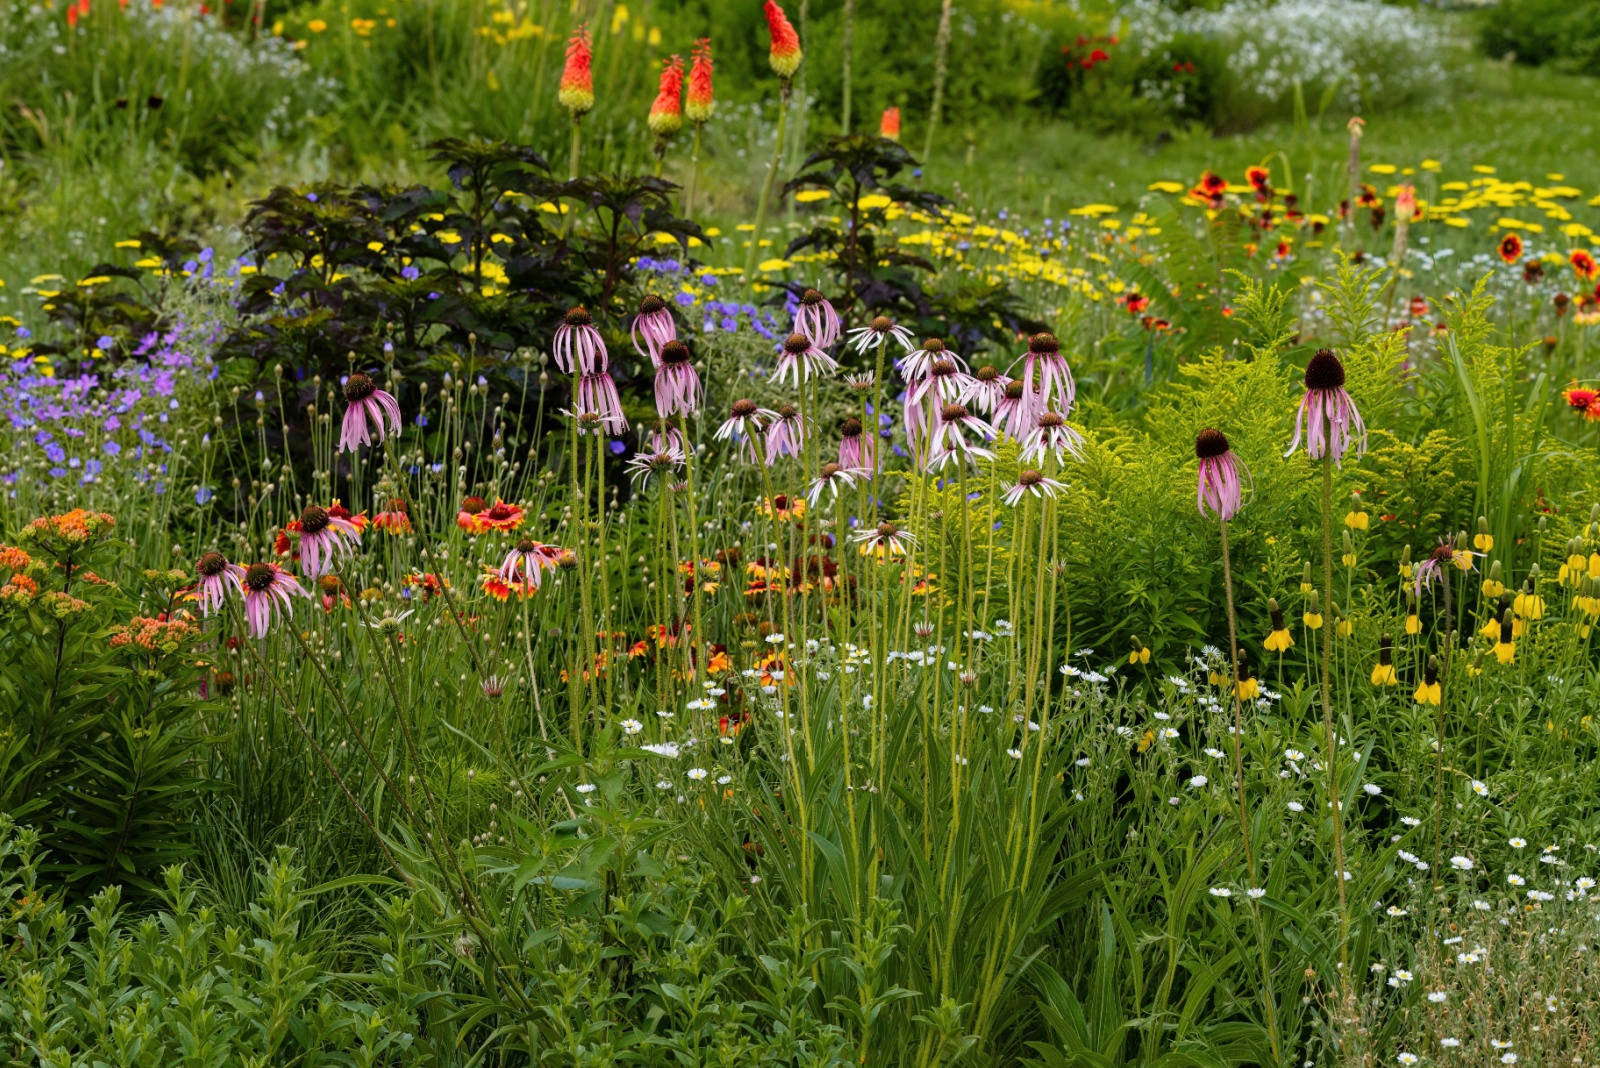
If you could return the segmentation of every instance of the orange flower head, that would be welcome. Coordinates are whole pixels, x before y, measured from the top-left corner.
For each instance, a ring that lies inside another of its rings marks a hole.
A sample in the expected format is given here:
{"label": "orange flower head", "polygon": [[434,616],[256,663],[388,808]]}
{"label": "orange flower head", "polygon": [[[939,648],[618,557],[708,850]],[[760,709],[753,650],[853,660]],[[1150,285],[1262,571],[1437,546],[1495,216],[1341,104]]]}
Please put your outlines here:
{"label": "orange flower head", "polygon": [[880,137],[896,142],[900,140],[901,122],[900,109],[896,107],[889,107],[884,109],[880,123]]}
{"label": "orange flower head", "polygon": [[683,119],[682,104],[682,91],[684,76],[683,64],[679,55],[673,55],[665,62],[661,73],[658,94],[649,111],[648,122],[649,129],[659,138],[669,138],[681,129]]}
{"label": "orange flower head", "polygon": [[694,44],[692,65],[688,78],[688,87],[685,111],[687,118],[694,123],[702,124],[710,120],[714,111],[713,84],[713,62],[710,38],[701,38]]}
{"label": "orange flower head", "polygon": [[524,522],[524,514],[520,506],[497,499],[493,506],[477,514],[474,533],[482,533],[490,530],[507,531],[516,530]]}
{"label": "orange flower head", "polygon": [[766,0],[764,10],[771,38],[769,61],[774,72],[786,82],[794,76],[801,63],[803,56],[798,35],[782,9],[774,0]]}
{"label": "orange flower head", "polygon": [[1570,261],[1576,274],[1581,278],[1587,281],[1592,281],[1600,271],[1600,267],[1593,256],[1587,250],[1577,249],[1570,254]]}
{"label": "orange flower head", "polygon": [[1414,185],[1408,182],[1400,184],[1399,191],[1395,203],[1395,211],[1397,220],[1402,220],[1409,223],[1416,218],[1418,211]]}
{"label": "orange flower head", "polygon": [[1269,168],[1258,166],[1247,167],[1246,176],[1248,184],[1258,192],[1271,190]]}
{"label": "orange flower head", "polygon": [[1600,391],[1577,386],[1575,383],[1561,394],[1571,410],[1578,415],[1591,420],[1600,419]]}
{"label": "orange flower head", "polygon": [[1524,249],[1523,240],[1515,233],[1506,233],[1498,244],[1497,253],[1506,264],[1515,264],[1521,259]]}
{"label": "orange flower head", "polygon": [[566,62],[559,85],[558,100],[577,119],[593,108],[595,101],[592,71],[592,43],[586,24],[581,24],[569,39],[566,51]]}

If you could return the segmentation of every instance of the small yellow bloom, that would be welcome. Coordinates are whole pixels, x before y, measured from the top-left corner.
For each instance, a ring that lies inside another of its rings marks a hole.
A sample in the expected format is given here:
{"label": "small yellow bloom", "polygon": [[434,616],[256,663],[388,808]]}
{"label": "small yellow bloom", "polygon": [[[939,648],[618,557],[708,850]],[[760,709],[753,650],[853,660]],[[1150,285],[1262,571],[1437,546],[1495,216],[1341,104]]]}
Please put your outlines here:
{"label": "small yellow bloom", "polygon": [[1371,674],[1371,683],[1375,686],[1390,686],[1397,685],[1399,680],[1393,665],[1381,663],[1375,666]]}
{"label": "small yellow bloom", "polygon": [[1240,679],[1234,688],[1234,695],[1241,700],[1252,700],[1257,698],[1260,692],[1258,681],[1253,677]]}
{"label": "small yellow bloom", "polygon": [[1347,618],[1340,618],[1336,624],[1336,634],[1341,637],[1349,637],[1353,632],[1353,623]]}
{"label": "small yellow bloom", "polygon": [[1350,511],[1344,518],[1344,525],[1351,530],[1367,531],[1369,527],[1369,513],[1362,511]]}
{"label": "small yellow bloom", "polygon": [[309,30],[314,33],[320,33],[326,31],[328,23],[321,19],[313,19],[307,25]]}
{"label": "small yellow bloom", "polygon": [[1436,681],[1431,684],[1423,680],[1418,686],[1414,694],[1414,700],[1419,704],[1437,706],[1441,704],[1442,697],[1440,684]]}
{"label": "small yellow bloom", "polygon": [[1345,567],[1350,568],[1356,566],[1357,558],[1355,553],[1344,553],[1341,557],[1341,562]]}
{"label": "small yellow bloom", "polygon": [[1473,548],[1481,552],[1486,553],[1492,550],[1494,546],[1494,539],[1492,535],[1480,532],[1474,536],[1473,543]]}
{"label": "small yellow bloom", "polygon": [[1264,646],[1268,651],[1280,653],[1284,652],[1295,644],[1290,632],[1286,629],[1274,629],[1265,641]]}
{"label": "small yellow bloom", "polygon": [[1502,664],[1509,664],[1514,661],[1515,651],[1515,642],[1506,642],[1502,641],[1495,644],[1494,651],[1498,662]]}
{"label": "small yellow bloom", "polygon": [[1497,598],[1504,594],[1505,589],[1504,583],[1493,579],[1486,579],[1482,584],[1481,590],[1483,595],[1488,598]]}
{"label": "small yellow bloom", "polygon": [[1513,613],[1522,618],[1538,620],[1542,618],[1545,605],[1544,599],[1535,593],[1525,591],[1517,594],[1513,602]]}
{"label": "small yellow bloom", "polygon": [[1413,612],[1406,616],[1404,628],[1407,635],[1415,635],[1420,633],[1421,628],[1419,616]]}
{"label": "small yellow bloom", "polygon": [[1499,621],[1491,617],[1480,629],[1480,635],[1486,637],[1495,638],[1499,635],[1501,625]]}

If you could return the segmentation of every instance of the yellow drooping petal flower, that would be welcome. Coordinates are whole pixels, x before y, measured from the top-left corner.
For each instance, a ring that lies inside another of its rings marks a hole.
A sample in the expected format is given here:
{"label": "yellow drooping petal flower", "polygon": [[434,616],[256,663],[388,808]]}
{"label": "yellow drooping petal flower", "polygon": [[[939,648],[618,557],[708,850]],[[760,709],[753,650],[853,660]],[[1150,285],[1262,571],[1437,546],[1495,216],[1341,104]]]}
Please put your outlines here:
{"label": "yellow drooping petal flower", "polygon": [[1392,664],[1381,663],[1375,666],[1371,674],[1371,683],[1375,686],[1392,686],[1398,684],[1398,676]]}
{"label": "yellow drooping petal flower", "polygon": [[1436,681],[1431,683],[1423,680],[1418,686],[1414,694],[1414,700],[1419,704],[1437,706],[1441,704],[1442,696],[1440,684]]}

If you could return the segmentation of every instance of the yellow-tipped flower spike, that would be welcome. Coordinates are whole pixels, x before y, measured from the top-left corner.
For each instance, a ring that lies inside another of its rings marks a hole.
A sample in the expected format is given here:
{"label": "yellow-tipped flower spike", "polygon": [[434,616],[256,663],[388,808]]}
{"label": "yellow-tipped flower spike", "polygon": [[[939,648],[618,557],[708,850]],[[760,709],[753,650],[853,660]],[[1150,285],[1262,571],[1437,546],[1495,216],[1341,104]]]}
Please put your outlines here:
{"label": "yellow-tipped flower spike", "polygon": [[1128,665],[1148,664],[1151,656],[1150,650],[1141,643],[1137,636],[1133,636],[1132,641],[1133,647],[1128,656]]}
{"label": "yellow-tipped flower spike", "polygon": [[1481,516],[1478,518],[1477,531],[1473,539],[1473,548],[1484,553],[1492,551],[1494,544],[1494,538],[1489,532],[1486,517]]}
{"label": "yellow-tipped flower spike", "polygon": [[1307,594],[1305,609],[1302,619],[1305,626],[1310,629],[1315,630],[1320,629],[1323,624],[1323,618],[1320,612],[1319,598],[1316,592],[1313,590]]}
{"label": "yellow-tipped flower spike", "polygon": [[1406,592],[1407,612],[1405,619],[1404,627],[1406,635],[1415,635],[1420,633],[1421,629],[1420,620],[1415,595],[1409,588]]}
{"label": "yellow-tipped flower spike", "polygon": [[1352,539],[1349,530],[1341,531],[1342,539],[1342,550],[1341,563],[1348,568],[1353,568],[1356,563],[1356,555]]}
{"label": "yellow-tipped flower spike", "polygon": [[1513,616],[1511,612],[1507,612],[1502,618],[1500,625],[1498,640],[1494,648],[1495,655],[1499,663],[1503,665],[1514,662],[1515,652],[1515,629],[1513,623]]}
{"label": "yellow-tipped flower spike", "polygon": [[1259,697],[1260,691],[1258,682],[1251,674],[1248,664],[1242,651],[1237,664],[1237,681],[1234,687],[1234,695],[1241,700],[1253,700]]}
{"label": "yellow-tipped flower spike", "polygon": [[1313,593],[1314,589],[1312,578],[1312,568],[1311,564],[1308,560],[1304,565],[1300,590],[1304,594],[1309,594]]}
{"label": "yellow-tipped flower spike", "polygon": [[1400,576],[1405,580],[1410,581],[1414,576],[1414,567],[1412,561],[1412,551],[1410,546],[1407,545],[1403,547],[1399,569]]}
{"label": "yellow-tipped flower spike", "polygon": [[1393,686],[1398,684],[1398,677],[1392,662],[1392,637],[1386,633],[1381,636],[1380,642],[1379,659],[1371,674],[1371,683],[1375,686]]}
{"label": "yellow-tipped flower spike", "polygon": [[1369,514],[1363,509],[1360,493],[1353,493],[1351,498],[1352,502],[1351,509],[1344,518],[1344,525],[1350,530],[1358,530],[1365,531],[1369,529]]}
{"label": "yellow-tipped flower spike", "polygon": [[1276,600],[1269,599],[1268,605],[1271,622],[1271,630],[1268,637],[1264,643],[1265,648],[1271,652],[1282,653],[1295,644],[1292,636],[1285,625],[1283,614]]}
{"label": "yellow-tipped flower spike", "polygon": [[1517,594],[1513,603],[1513,611],[1516,616],[1526,619],[1537,620],[1542,618],[1545,606],[1544,599],[1537,594],[1531,577],[1524,585],[1523,590]]}
{"label": "yellow-tipped flower spike", "polygon": [[1423,680],[1419,684],[1414,693],[1414,699],[1418,704],[1437,706],[1441,704],[1442,692],[1438,677],[1438,661],[1436,657],[1430,655],[1425,671]]}
{"label": "yellow-tipped flower spike", "polygon": [[1502,566],[1500,561],[1496,560],[1491,565],[1487,576],[1481,586],[1481,591],[1484,596],[1491,599],[1500,597],[1506,590],[1502,579]]}

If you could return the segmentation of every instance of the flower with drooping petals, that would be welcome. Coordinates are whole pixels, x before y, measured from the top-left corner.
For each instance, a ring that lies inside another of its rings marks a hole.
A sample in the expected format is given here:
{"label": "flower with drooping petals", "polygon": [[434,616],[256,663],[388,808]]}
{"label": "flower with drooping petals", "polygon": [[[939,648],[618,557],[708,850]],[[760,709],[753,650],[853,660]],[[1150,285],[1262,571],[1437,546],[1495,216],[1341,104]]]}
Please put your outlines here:
{"label": "flower with drooping petals", "polygon": [[579,119],[595,105],[592,70],[592,41],[586,24],[580,24],[569,39],[566,49],[565,65],[559,85],[558,98],[560,104],[568,109],[574,119]]}
{"label": "flower with drooping petals", "polygon": [[1315,461],[1330,455],[1338,466],[1354,440],[1358,458],[1365,453],[1366,431],[1359,412],[1344,386],[1345,373],[1342,365],[1331,350],[1323,349],[1317,352],[1308,363],[1305,375],[1306,392],[1297,411],[1294,437],[1285,456],[1291,455],[1299,446],[1304,432],[1307,455]]}
{"label": "flower with drooping petals", "polygon": [[860,468],[848,468],[836,463],[828,463],[823,466],[818,478],[812,481],[805,496],[812,507],[816,506],[823,492],[827,491],[831,493],[832,499],[837,499],[842,490],[853,488],[858,479],[866,477],[869,472]]}
{"label": "flower with drooping petals", "polygon": [[838,454],[838,463],[845,468],[862,468],[870,470],[876,469],[877,452],[875,439],[865,434],[861,420],[853,416],[844,420],[840,427],[841,437]]}
{"label": "flower with drooping petals", "polygon": [[357,372],[349,375],[343,387],[348,406],[342,422],[339,451],[356,452],[358,445],[381,443],[387,434],[398,435],[401,431],[399,407],[395,397],[378,388],[370,376]]}
{"label": "flower with drooping petals", "polygon": [[927,375],[918,383],[908,390],[907,406],[919,406],[925,398],[931,397],[934,404],[953,403],[964,403],[975,381],[951,356],[942,356],[932,361]]}
{"label": "flower with drooping petals", "polygon": [[915,348],[913,337],[907,329],[897,324],[887,316],[880,315],[873,318],[867,326],[857,328],[851,331],[848,336],[849,344],[859,353],[865,353],[891,339],[900,344],[905,352],[909,353]]}
{"label": "flower with drooping petals", "polygon": [[1004,398],[1009,379],[992,366],[985,365],[972,375],[966,384],[965,391],[958,399],[988,417],[994,416],[1000,401]]}
{"label": "flower with drooping petals", "polygon": [[606,433],[620,433],[628,429],[628,423],[623,411],[621,399],[614,381],[608,372],[603,370],[597,373],[580,375],[577,391],[577,405],[580,410],[597,414],[601,425]]}
{"label": "flower with drooping petals", "polygon": [[[1242,505],[1243,481],[1240,476],[1241,463],[1231,451],[1226,435],[1212,428],[1206,428],[1196,437],[1195,450],[1198,461],[1197,507],[1203,516],[1208,506],[1223,522],[1232,519]],[[1250,477],[1246,468],[1243,476]]]}
{"label": "flower with drooping petals", "polygon": [[1062,414],[1070,413],[1075,400],[1075,385],[1067,362],[1061,353],[1058,339],[1047,331],[1030,336],[1028,353],[1023,357],[1023,372],[1021,376],[1026,393],[1033,395],[1036,409],[1049,407],[1053,398]]}
{"label": "flower with drooping petals", "polygon": [[1019,473],[1017,482],[1007,490],[1002,499],[1008,505],[1015,507],[1028,495],[1041,498],[1048,497],[1052,498],[1067,488],[1063,483],[1046,477],[1034,469],[1026,468]]}
{"label": "flower with drooping petals", "polygon": [[684,73],[681,56],[673,55],[664,62],[659,84],[658,94],[648,113],[647,125],[657,138],[664,140],[673,136],[681,129],[683,119],[681,98]]}
{"label": "flower with drooping petals", "polygon": [[358,533],[364,533],[370,522],[364,510],[360,513],[352,513],[344,506],[339,498],[334,498],[328,507],[329,514],[334,518],[347,520],[354,526]]}
{"label": "flower with drooping petals", "polygon": [[966,437],[970,433],[987,440],[992,439],[996,434],[991,426],[959,403],[948,403],[937,408],[931,436],[932,449],[928,459],[927,470],[938,470],[953,460],[963,461],[973,459],[994,460],[994,454],[989,450],[976,445]]}
{"label": "flower with drooping petals", "polygon": [[685,113],[689,120],[697,124],[702,124],[710,120],[714,112],[713,77],[713,62],[710,38],[702,38],[695,42],[691,69],[689,75]]}
{"label": "flower with drooping petals", "polygon": [[773,71],[786,83],[793,78],[799,67],[803,57],[798,35],[781,7],[773,0],[765,0],[764,11],[771,39],[769,54],[769,62]]}
{"label": "flower with drooping petals", "polygon": [[251,636],[260,640],[266,636],[279,612],[288,613],[292,606],[292,596],[298,595],[309,599],[310,595],[289,573],[273,562],[254,563],[245,569],[241,583],[246,618]]}
{"label": "flower with drooping petals", "polygon": [[888,107],[883,110],[880,122],[879,137],[896,142],[900,141],[901,125],[900,109],[896,107]]}
{"label": "flower with drooping petals", "polygon": [[860,547],[859,551],[861,555],[875,554],[881,559],[887,557],[902,557],[906,555],[907,547],[915,544],[916,538],[908,532],[902,531],[892,521],[882,521],[875,527],[852,533],[852,538]]}
{"label": "flower with drooping petals", "polygon": [[990,414],[995,426],[1003,431],[1008,438],[1019,442],[1024,441],[1036,424],[1037,418],[1032,403],[1033,399],[1026,391],[1021,379],[1009,379],[1001,390],[993,410]]}
{"label": "flower with drooping petals", "polygon": [[795,387],[815,376],[835,373],[838,364],[803,333],[793,333],[783,343],[780,356],[773,373],[774,380],[780,382],[789,377]]}
{"label": "flower with drooping petals", "polygon": [[739,399],[731,407],[729,417],[719,427],[714,436],[716,440],[738,441],[740,454],[750,463],[759,462],[761,454],[757,452],[758,443],[768,427],[778,419],[778,413],[768,409],[762,409],[751,399]]}
{"label": "flower with drooping petals", "polygon": [[675,423],[664,418],[659,418],[643,428],[644,450],[651,452],[675,452],[681,455],[686,451],[683,437],[680,427]]}
{"label": "flower with drooping petals", "polygon": [[663,450],[637,453],[625,464],[630,480],[636,485],[642,485],[649,479],[673,479],[684,464],[684,455],[676,449]]}
{"label": "flower with drooping petals", "polygon": [[1065,463],[1065,454],[1071,454],[1075,459],[1082,460],[1081,448],[1083,439],[1079,433],[1068,425],[1063,415],[1055,411],[1046,411],[1040,415],[1033,430],[1023,441],[1020,459],[1025,462],[1041,462],[1047,454],[1053,454],[1058,464]]}
{"label": "flower with drooping petals", "polygon": [[691,361],[691,354],[686,344],[678,340],[671,340],[660,348],[661,361],[656,374],[654,387],[657,410],[662,418],[677,414],[690,415],[698,409],[701,395],[701,383]]}
{"label": "flower with drooping petals", "polygon": [[239,585],[243,580],[246,569],[239,565],[229,563],[220,552],[208,552],[200,557],[196,564],[197,577],[196,601],[203,616],[208,616],[222,609],[229,591],[239,592]]}
{"label": "flower with drooping petals", "polygon": [[562,325],[557,328],[552,345],[552,354],[559,368],[565,373],[589,375],[608,370],[608,355],[604,341],[587,310],[580,306],[571,309],[565,314]]}
{"label": "flower with drooping petals", "polygon": [[839,338],[841,326],[838,314],[831,304],[818,290],[808,288],[803,293],[795,310],[793,328],[794,332],[804,335],[817,347],[823,349],[831,347]]}
{"label": "flower with drooping petals", "polygon": [[777,419],[767,427],[766,434],[767,464],[772,466],[782,456],[799,456],[802,452],[805,435],[805,421],[800,411],[792,405],[785,404],[777,410]]}
{"label": "flower with drooping petals", "polygon": [[641,301],[638,313],[632,324],[633,344],[640,355],[649,358],[653,366],[660,369],[660,349],[667,343],[676,339],[676,325],[666,301],[658,295],[648,294]]}
{"label": "flower with drooping petals", "polygon": [[313,504],[304,509],[299,520],[300,532],[298,554],[302,570],[310,578],[328,573],[339,558],[350,554],[361,539],[360,531],[347,519],[334,517],[328,508]]}
{"label": "flower with drooping petals", "polygon": [[559,547],[546,545],[524,538],[507,554],[495,576],[507,587],[518,592],[520,596],[527,596],[539,588],[543,570],[554,570],[565,550]]}

